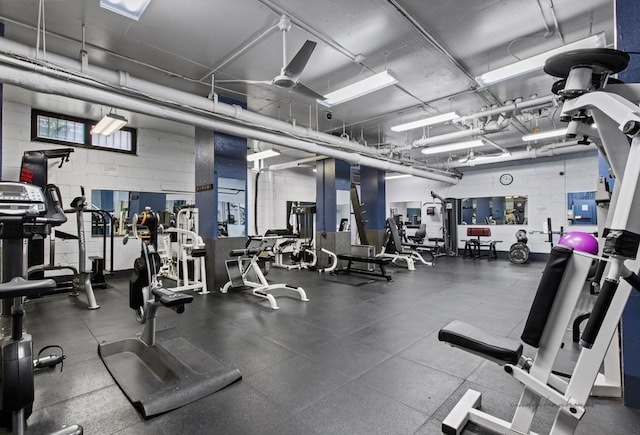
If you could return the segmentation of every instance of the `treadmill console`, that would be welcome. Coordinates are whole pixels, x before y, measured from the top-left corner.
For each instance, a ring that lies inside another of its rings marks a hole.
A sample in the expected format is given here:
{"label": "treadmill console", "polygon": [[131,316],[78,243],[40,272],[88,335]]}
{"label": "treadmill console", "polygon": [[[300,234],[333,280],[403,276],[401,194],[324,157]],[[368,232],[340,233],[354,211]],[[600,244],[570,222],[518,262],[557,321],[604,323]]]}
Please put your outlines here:
{"label": "treadmill console", "polygon": [[37,186],[18,182],[0,182],[0,214],[11,215],[43,215],[46,211],[46,199],[41,188]]}

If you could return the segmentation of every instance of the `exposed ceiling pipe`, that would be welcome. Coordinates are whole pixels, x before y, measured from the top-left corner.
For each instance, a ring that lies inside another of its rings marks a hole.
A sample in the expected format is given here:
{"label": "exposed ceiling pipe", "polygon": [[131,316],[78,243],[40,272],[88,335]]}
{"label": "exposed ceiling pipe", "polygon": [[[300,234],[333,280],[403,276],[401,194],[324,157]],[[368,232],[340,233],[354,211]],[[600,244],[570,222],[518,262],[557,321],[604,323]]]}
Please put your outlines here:
{"label": "exposed ceiling pipe", "polygon": [[[459,118],[454,121],[459,124],[480,118],[506,113],[513,111],[545,105],[555,101],[557,97],[554,95],[534,98],[530,100],[520,102],[516,102],[495,108],[477,112]],[[423,147],[429,145],[465,138],[470,136],[496,132],[497,130],[488,131],[483,128],[472,128],[427,138],[424,137],[414,141],[412,145],[401,146],[394,148],[395,152],[409,151],[415,147]],[[500,128],[506,128],[506,124]]]}
{"label": "exposed ceiling pipe", "polygon": [[48,76],[36,71],[41,67],[32,64],[30,71],[0,63],[0,80],[4,83],[32,90],[36,92],[60,95],[67,97],[110,106],[143,114],[212,130],[236,136],[259,140],[311,153],[321,154],[352,163],[387,171],[393,171],[454,184],[458,181],[457,177],[435,169],[433,171],[404,166],[404,165],[333,148],[291,137],[252,128],[212,118],[206,114],[195,114],[182,107],[167,107],[127,95],[122,95],[109,90],[77,83],[69,80]]}
{"label": "exposed ceiling pipe", "polygon": [[298,167],[301,165],[308,163],[326,159],[326,156],[315,156],[313,157],[305,158],[297,160],[284,163],[274,164],[269,165],[266,169],[270,171],[274,171],[292,168]]}
{"label": "exposed ceiling pipe", "polygon": [[543,149],[536,149],[534,148],[510,152],[510,155],[502,157],[500,156],[481,158],[470,159],[464,162],[452,161],[447,165],[451,168],[477,166],[494,163],[507,163],[518,160],[529,159],[582,152],[595,151],[596,147],[593,145],[580,145],[560,146],[563,144],[556,144],[556,146],[548,146]]}
{"label": "exposed ceiling pipe", "polygon": [[400,152],[409,151],[415,148],[429,145],[468,137],[477,134],[479,135],[484,133],[483,128],[473,128],[431,137],[424,137],[413,142],[413,144],[395,147],[393,149],[394,152]]}
{"label": "exposed ceiling pipe", "polygon": [[[347,150],[373,155],[382,156],[385,152],[372,147],[368,147],[344,138],[316,131],[310,128],[298,126],[246,110],[237,105],[233,105],[211,100],[173,88],[146,81],[132,76],[125,72],[118,72],[90,64],[86,70],[86,74],[80,73],[82,66],[80,61],[53,53],[48,53],[47,62],[63,68],[72,74],[79,74],[83,77],[93,78],[111,85],[119,87],[126,91],[141,93],[158,102],[173,103],[188,106],[251,124],[257,128],[262,128],[299,136]],[[10,55],[15,54],[39,63],[36,59],[34,49],[26,45],[0,37],[0,52]]]}
{"label": "exposed ceiling pipe", "polygon": [[279,21],[264,30],[255,35],[246,43],[240,47],[236,49],[224,59],[202,76],[199,81],[203,81],[209,77],[210,75],[215,73],[228,64],[232,62],[254,46],[259,42],[269,35],[275,30],[278,29]]}
{"label": "exposed ceiling pipe", "polygon": [[519,110],[547,105],[553,102],[558,98],[555,95],[551,94],[546,96],[533,98],[529,100],[524,100],[519,102],[515,102],[486,110],[473,113],[458,118],[453,122],[462,123],[479,118],[491,116],[509,112]]}

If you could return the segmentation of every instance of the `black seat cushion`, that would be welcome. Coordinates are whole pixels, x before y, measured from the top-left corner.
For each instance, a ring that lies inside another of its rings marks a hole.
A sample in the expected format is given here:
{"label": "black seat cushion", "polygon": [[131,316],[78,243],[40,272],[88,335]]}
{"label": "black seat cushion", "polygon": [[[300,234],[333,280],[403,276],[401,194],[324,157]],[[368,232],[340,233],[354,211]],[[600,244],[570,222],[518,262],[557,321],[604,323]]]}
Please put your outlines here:
{"label": "black seat cushion", "polygon": [[486,357],[500,364],[517,364],[523,349],[523,345],[518,341],[502,337],[495,336],[486,333],[478,328],[463,322],[456,320],[448,324],[439,331],[438,338],[441,341],[446,342],[454,346]]}

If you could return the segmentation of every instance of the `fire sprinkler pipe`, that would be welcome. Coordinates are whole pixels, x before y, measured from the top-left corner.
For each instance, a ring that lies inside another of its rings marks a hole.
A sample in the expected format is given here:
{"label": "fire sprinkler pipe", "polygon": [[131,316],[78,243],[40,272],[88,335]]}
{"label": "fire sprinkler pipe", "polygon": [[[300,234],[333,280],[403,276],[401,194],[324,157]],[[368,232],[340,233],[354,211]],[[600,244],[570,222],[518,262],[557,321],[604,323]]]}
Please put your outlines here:
{"label": "fire sprinkler pipe", "polygon": [[333,158],[382,170],[399,172],[453,184],[457,183],[458,178],[452,175],[447,175],[442,171],[432,171],[405,166],[400,164],[326,146],[303,140],[212,118],[204,114],[191,113],[185,108],[163,106],[131,96],[118,94],[108,90],[46,75],[36,71],[40,67],[33,65],[31,71],[0,63],[0,81],[37,92],[59,95],[120,108],[154,117],[161,118],[241,137],[246,137],[312,153],[322,154]]}

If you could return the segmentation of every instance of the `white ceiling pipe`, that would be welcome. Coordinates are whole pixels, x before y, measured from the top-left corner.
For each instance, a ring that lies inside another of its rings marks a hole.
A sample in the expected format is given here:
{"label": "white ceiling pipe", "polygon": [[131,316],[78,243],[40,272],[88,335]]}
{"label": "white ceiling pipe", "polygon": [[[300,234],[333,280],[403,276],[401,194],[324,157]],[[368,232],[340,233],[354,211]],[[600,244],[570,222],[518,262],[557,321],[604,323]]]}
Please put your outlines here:
{"label": "white ceiling pipe", "polygon": [[477,166],[494,163],[498,163],[507,164],[513,161],[527,159],[533,159],[541,157],[545,157],[575,153],[596,150],[595,146],[591,145],[574,145],[570,146],[565,146],[549,147],[543,150],[541,149],[533,149],[510,152],[510,157],[492,159],[490,160],[484,160],[480,159],[476,160],[472,159],[465,162],[459,162],[455,161],[450,163],[448,167],[464,167]]}
{"label": "white ceiling pipe", "polygon": [[[176,103],[193,107],[220,115],[240,120],[250,124],[257,128],[277,130],[307,138],[352,151],[366,153],[372,155],[382,155],[386,152],[373,147],[369,147],[347,139],[316,131],[310,128],[298,126],[243,109],[239,106],[218,102],[170,87],[157,84],[131,76],[125,72],[118,72],[91,64],[83,70],[81,61],[47,51],[47,63],[64,68],[67,72],[80,74],[88,78],[93,78],[111,85],[120,87],[126,90],[145,94],[161,103],[163,101]],[[35,48],[5,38],[0,36],[0,52],[7,54],[16,54],[41,64],[42,60],[37,60]]]}
{"label": "white ceiling pipe", "polygon": [[[514,110],[535,107],[551,103],[557,98],[554,94],[517,103],[513,103],[495,108],[474,113],[464,116],[453,121],[457,123],[461,123],[479,118],[491,116],[509,112]],[[421,147],[433,144],[454,140],[468,137],[476,134],[480,135],[488,133],[482,128],[472,128],[427,138],[422,138],[414,141],[412,145],[407,145],[393,148],[394,152],[408,151],[415,147]]]}
{"label": "white ceiling pipe", "polygon": [[117,94],[110,91],[52,77],[33,71],[28,71],[0,63],[0,82],[32,90],[36,92],[54,94],[95,103],[102,104],[147,115],[208,129],[236,136],[259,140],[311,153],[321,154],[352,163],[387,171],[399,172],[453,184],[457,183],[458,178],[438,170],[431,171],[405,166],[401,164],[361,155],[356,153],[341,150],[294,138],[214,119],[204,115],[199,115],[189,112],[185,109],[162,106],[130,96]]}
{"label": "white ceiling pipe", "polygon": [[[0,64],[5,63],[23,69],[31,70],[44,75],[48,75],[67,83],[72,82],[86,85],[92,88],[104,90],[110,92],[118,92],[121,88],[97,82],[93,79],[53,69],[16,58],[0,54]],[[165,102],[165,106],[177,108],[181,111],[207,117],[214,115],[207,111],[181,105],[176,105]],[[394,159],[384,156],[373,156],[372,158],[378,160],[385,160],[393,164],[397,164],[405,168],[410,168],[415,166],[416,162]],[[418,170],[423,170],[432,173],[439,173],[446,177],[453,176],[448,171],[444,171],[436,168],[428,168],[423,165],[423,168],[418,168]],[[125,95],[140,99],[140,95],[125,92]],[[149,102],[149,97],[142,96],[141,101]],[[348,150],[348,152],[359,152],[356,150]],[[266,132],[270,133],[273,131],[268,129]],[[247,134],[247,137],[252,138],[253,136]],[[240,109],[238,105],[232,107]],[[105,102],[97,102],[101,105]],[[154,102],[157,100],[150,98]],[[362,155],[367,156],[367,152]],[[301,149],[303,152],[307,149]],[[253,128],[249,126],[245,128]],[[275,137],[283,137],[278,135]],[[304,139],[299,139],[304,142]]]}
{"label": "white ceiling pipe", "polygon": [[533,98],[529,100],[525,100],[504,105],[499,107],[472,113],[456,119],[452,122],[462,123],[479,118],[502,114],[508,112],[546,105],[552,103],[557,97],[552,94],[546,96]]}
{"label": "white ceiling pipe", "polygon": [[305,158],[297,160],[284,163],[274,164],[269,165],[266,169],[270,171],[275,171],[292,168],[298,167],[307,163],[315,162],[321,160],[328,158],[325,156],[312,156],[314,157]]}

